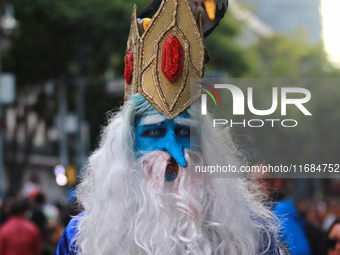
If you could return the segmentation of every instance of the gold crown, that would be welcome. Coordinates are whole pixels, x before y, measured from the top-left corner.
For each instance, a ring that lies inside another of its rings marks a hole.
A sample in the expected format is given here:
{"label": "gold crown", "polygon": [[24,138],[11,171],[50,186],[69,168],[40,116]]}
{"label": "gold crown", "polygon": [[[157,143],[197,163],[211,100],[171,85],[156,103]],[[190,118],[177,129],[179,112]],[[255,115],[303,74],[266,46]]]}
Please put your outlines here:
{"label": "gold crown", "polygon": [[190,78],[203,78],[204,70],[204,55],[205,51],[201,29],[197,24],[194,17],[188,0],[163,0],[158,10],[153,16],[150,22],[147,18],[142,27],[138,23],[136,13],[136,5],[134,6],[133,11],[130,30],[125,57],[125,69],[124,73],[125,81],[125,101],[129,96],[138,92],[144,96],[158,111],[168,119],[171,120],[189,107],[191,103],[197,99],[201,94],[200,90],[190,92]]}

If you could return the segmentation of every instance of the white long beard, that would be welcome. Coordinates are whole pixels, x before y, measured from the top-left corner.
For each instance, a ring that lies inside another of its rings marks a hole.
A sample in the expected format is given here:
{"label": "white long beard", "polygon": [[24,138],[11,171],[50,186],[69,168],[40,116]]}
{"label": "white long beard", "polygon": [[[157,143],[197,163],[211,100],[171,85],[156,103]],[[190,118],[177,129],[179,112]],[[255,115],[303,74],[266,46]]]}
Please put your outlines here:
{"label": "white long beard", "polygon": [[[253,221],[250,215],[262,214],[262,208],[252,201],[240,180],[200,178],[195,178],[192,174],[196,165],[204,165],[202,157],[198,154],[190,151],[186,151],[187,168],[178,167],[178,172],[175,181],[165,182],[165,175],[170,158],[169,154],[165,152],[155,151],[142,157],[137,165],[131,170],[121,170],[93,173],[95,177],[88,176],[96,188],[93,193],[86,194],[88,205],[84,216],[80,218],[79,231],[74,240],[80,249],[80,254],[96,255],[127,254],[155,254],[159,255],[172,254],[199,254],[258,255],[259,246],[262,242],[263,232],[267,232],[264,226],[259,226],[259,222]],[[85,180],[84,190],[88,184],[89,180]],[[117,166],[118,162],[113,165]]]}
{"label": "white long beard", "polygon": [[199,154],[187,151],[185,156],[188,164],[187,169],[178,165],[178,172],[175,180],[168,182],[164,178],[170,158],[168,152],[154,151],[140,158],[138,169],[129,171],[126,178],[111,184],[110,191],[102,194],[100,200],[92,200],[96,203],[86,210],[84,217],[80,219],[79,234],[76,241],[80,246],[83,254],[106,254],[211,254],[211,244],[213,240],[209,240],[207,231],[209,228],[207,220],[209,212],[208,203],[215,195],[208,179],[198,178],[192,178],[191,173],[196,165],[203,165],[203,159]]}
{"label": "white long beard", "polygon": [[187,151],[186,156],[188,164],[188,168],[178,167],[178,173],[176,179],[171,182],[165,182],[165,175],[170,156],[164,152],[157,151],[144,156],[141,160],[145,177],[141,183],[141,189],[145,190],[144,194],[137,194],[137,201],[142,201],[138,206],[133,225],[139,227],[134,229],[134,240],[137,245],[149,254],[186,254],[190,252],[192,254],[211,254],[210,243],[203,229],[203,224],[205,220],[204,201],[209,199],[209,194],[208,190],[212,190],[207,181],[201,178],[192,178],[190,171],[193,171],[195,165],[203,165],[203,159],[198,154]]}

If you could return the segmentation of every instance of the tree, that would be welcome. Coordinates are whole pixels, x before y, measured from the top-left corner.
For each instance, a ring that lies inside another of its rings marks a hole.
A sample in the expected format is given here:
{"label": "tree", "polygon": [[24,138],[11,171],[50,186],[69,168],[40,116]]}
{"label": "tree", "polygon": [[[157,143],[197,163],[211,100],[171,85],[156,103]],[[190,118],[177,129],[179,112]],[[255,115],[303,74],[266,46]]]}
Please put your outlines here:
{"label": "tree", "polygon": [[[118,63],[111,60],[118,56],[123,60],[129,28],[129,23],[132,7],[132,1],[114,0],[76,0],[72,1],[62,0],[58,1],[42,0],[25,1],[21,0],[12,0],[16,13],[16,18],[19,23],[18,31],[4,61],[4,68],[17,74],[19,86],[45,81],[62,75],[66,76],[87,75],[102,75],[109,68],[113,68],[118,71],[122,71],[123,61]],[[141,6],[145,5],[145,0],[134,1]]]}
{"label": "tree", "polygon": [[271,37],[261,37],[251,48],[249,52],[252,60],[251,70],[245,77],[256,78],[311,78],[334,77],[339,77],[339,71],[332,66],[327,59],[322,43],[318,44],[309,44],[303,34],[298,31],[293,39],[281,34],[277,34]]}
{"label": "tree", "polygon": [[[247,150],[252,147],[253,151],[250,157],[250,162],[267,161],[274,164],[293,163],[299,164],[306,163],[335,163],[338,157],[336,141],[340,139],[337,129],[340,124],[338,103],[340,99],[340,88],[330,80],[306,79],[296,86],[305,86],[310,90],[312,97],[311,101],[306,104],[307,109],[312,113],[311,117],[305,116],[295,106],[288,109],[290,117],[298,121],[298,126],[292,129],[280,127],[272,128],[269,124],[260,129],[248,128],[241,130],[235,127],[234,132],[242,138],[242,142]],[[332,66],[328,61],[322,44],[312,45],[307,43],[303,36],[298,34],[292,39],[281,34],[266,38],[260,38],[258,42],[252,46],[250,52],[252,60],[250,71],[245,76],[251,78],[329,78],[340,77],[340,71]],[[271,87],[265,86],[254,86],[254,96],[257,100],[253,103],[256,109],[269,109],[271,105]],[[284,119],[278,109],[270,118],[277,119]],[[248,113],[244,118],[249,119],[260,118]],[[292,86],[295,84],[288,83]]]}

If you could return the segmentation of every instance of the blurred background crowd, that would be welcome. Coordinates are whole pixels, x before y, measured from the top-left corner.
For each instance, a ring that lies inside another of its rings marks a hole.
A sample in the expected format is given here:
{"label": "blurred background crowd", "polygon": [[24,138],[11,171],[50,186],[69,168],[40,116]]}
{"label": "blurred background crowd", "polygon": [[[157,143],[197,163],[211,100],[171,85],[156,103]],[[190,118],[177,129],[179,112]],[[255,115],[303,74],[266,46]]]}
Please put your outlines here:
{"label": "blurred background crowd", "polygon": [[[109,116],[107,112],[120,106],[123,100],[124,86],[124,57],[133,3],[137,3],[138,11],[148,5],[151,0],[30,0],[0,1],[0,223],[0,232],[12,217],[28,219],[27,228],[39,232],[35,240],[37,249],[34,254],[41,250],[46,254],[53,254],[61,234],[72,215],[76,215],[81,209],[81,205],[75,205],[75,188],[89,153],[96,148],[100,131]],[[340,61],[338,28],[339,4],[331,0],[230,0],[228,13],[214,33],[206,41],[210,61],[206,67],[206,77],[217,78],[225,77],[248,78],[340,78]],[[340,124],[340,86],[315,89],[315,94],[324,93],[327,100],[318,101],[313,107],[313,119],[299,119],[299,127],[293,131],[280,128],[259,132],[247,129],[246,136],[240,134],[239,130],[232,130],[240,141],[240,148],[247,152],[249,164],[254,164],[263,161],[272,164],[339,163],[339,147],[340,135],[337,131]],[[272,201],[291,200],[302,222],[302,228],[309,242],[311,254],[328,254],[323,238],[325,232],[340,215],[340,179],[284,179],[272,178],[265,182]],[[10,225],[14,230],[17,223],[13,220]]]}

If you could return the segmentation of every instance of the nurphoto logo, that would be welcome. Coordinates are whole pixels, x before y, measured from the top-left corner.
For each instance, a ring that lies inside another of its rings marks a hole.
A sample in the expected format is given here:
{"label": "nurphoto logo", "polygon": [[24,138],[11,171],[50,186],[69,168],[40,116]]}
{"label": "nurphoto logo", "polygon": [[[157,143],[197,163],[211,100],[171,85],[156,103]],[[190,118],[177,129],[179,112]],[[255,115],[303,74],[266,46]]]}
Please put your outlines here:
{"label": "nurphoto logo", "polygon": [[[272,114],[277,110],[280,98],[280,109],[281,116],[287,116],[287,105],[294,105],[306,116],[313,116],[307,109],[304,104],[310,101],[311,97],[311,93],[308,89],[296,87],[280,87],[281,97],[278,96],[278,87],[272,87],[272,99],[271,97],[272,104],[269,109],[261,110],[254,108],[254,103],[253,87],[247,87],[247,106],[249,111],[253,114],[259,116],[267,116]],[[222,100],[216,89],[228,89],[231,93],[233,102],[232,115],[239,116],[245,115],[245,96],[242,90],[237,86],[229,84],[215,84],[214,87],[202,82],[198,82],[202,86],[198,88],[207,93],[201,95],[201,114],[206,116],[207,112],[207,94],[209,95],[217,107],[217,103],[214,95],[216,96],[222,106]],[[294,127],[298,125],[297,119],[275,119],[267,118],[265,119],[252,119],[248,120],[244,119],[237,122],[232,120],[222,119],[214,119],[213,124],[214,128],[218,125],[228,125],[232,126],[239,125],[251,127],[262,127],[267,123],[273,127],[274,127],[276,123],[280,123],[282,127]],[[298,98],[289,97],[289,93],[301,96]],[[209,89],[213,92],[211,93],[208,89]]]}

